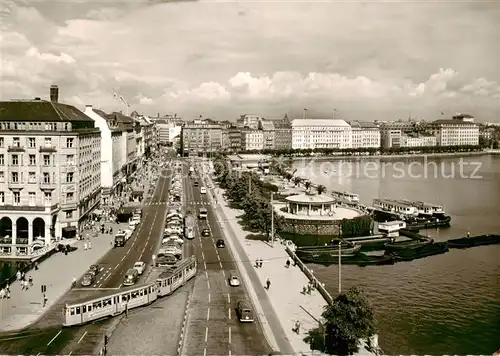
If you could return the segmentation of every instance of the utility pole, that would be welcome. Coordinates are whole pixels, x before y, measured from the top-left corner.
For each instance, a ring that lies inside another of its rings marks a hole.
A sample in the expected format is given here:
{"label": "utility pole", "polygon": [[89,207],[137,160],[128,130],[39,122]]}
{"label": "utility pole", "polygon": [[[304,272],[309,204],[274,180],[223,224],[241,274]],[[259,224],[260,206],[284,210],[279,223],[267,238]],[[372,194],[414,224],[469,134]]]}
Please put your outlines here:
{"label": "utility pole", "polygon": [[338,247],[339,245],[338,254],[338,290],[339,296],[341,293],[341,241],[339,238]]}
{"label": "utility pole", "polygon": [[271,246],[274,247],[274,216],[273,199],[273,192],[271,192],[270,200],[271,214]]}

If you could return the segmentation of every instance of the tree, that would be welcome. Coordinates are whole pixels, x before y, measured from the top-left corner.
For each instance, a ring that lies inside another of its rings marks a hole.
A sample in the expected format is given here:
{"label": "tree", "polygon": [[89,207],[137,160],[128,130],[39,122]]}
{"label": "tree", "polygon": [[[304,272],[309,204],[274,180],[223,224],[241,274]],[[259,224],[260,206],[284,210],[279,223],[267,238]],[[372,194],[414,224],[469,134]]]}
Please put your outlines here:
{"label": "tree", "polygon": [[293,183],[294,181],[295,186],[297,186],[302,182],[302,178],[296,176],[296,177],[293,178]]}
{"label": "tree", "polygon": [[310,186],[311,188],[311,183],[310,181],[306,181],[304,184],[304,186],[307,192],[308,190],[309,192]]}
{"label": "tree", "polygon": [[325,192],[326,192],[326,187],[323,185],[318,185],[316,189],[317,189],[318,195],[320,195]]}
{"label": "tree", "polygon": [[369,338],[375,334],[375,320],[373,310],[366,296],[362,290],[356,287],[352,287],[347,293],[338,295],[331,305],[326,305],[321,317],[326,321],[320,327],[310,330],[307,337],[303,340],[315,348],[333,355],[350,355],[359,350],[359,340]]}
{"label": "tree", "polygon": [[151,148],[148,146],[147,146],[144,151],[144,155],[147,160],[151,155]]}

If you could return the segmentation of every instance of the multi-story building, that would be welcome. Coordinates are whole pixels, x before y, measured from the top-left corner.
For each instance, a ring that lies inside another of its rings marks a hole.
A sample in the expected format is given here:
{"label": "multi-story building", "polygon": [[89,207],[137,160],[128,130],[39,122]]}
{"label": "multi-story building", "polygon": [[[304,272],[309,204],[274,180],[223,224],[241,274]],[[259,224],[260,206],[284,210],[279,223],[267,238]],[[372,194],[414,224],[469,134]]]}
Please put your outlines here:
{"label": "multi-story building", "polygon": [[246,115],[241,115],[239,119],[237,119],[237,126],[242,128],[246,128],[254,130],[257,130],[259,125],[259,121],[261,120],[261,117],[256,115],[252,115],[244,114]]}
{"label": "multi-story building", "polygon": [[401,140],[402,134],[401,130],[397,129],[383,129],[385,130],[381,130],[381,147],[386,149],[389,148],[396,148],[401,147]]}
{"label": "multi-story building", "polygon": [[264,134],[262,130],[242,129],[241,132],[241,151],[255,151],[264,149]]}
{"label": "multi-story building", "polygon": [[266,150],[274,150],[275,148],[275,130],[273,121],[269,120],[261,119],[258,126],[260,131],[262,131],[263,143],[263,149]]}
{"label": "multi-story building", "polygon": [[180,146],[183,155],[200,155],[206,152],[217,152],[222,150],[223,146],[223,128],[221,125],[210,123],[204,120],[196,120],[195,122],[183,124],[180,137]]}
{"label": "multi-story building", "polygon": [[235,126],[233,126],[228,128],[223,131],[223,139],[224,147],[227,151],[234,152],[238,152],[242,150],[242,144],[241,129]]}
{"label": "multi-story building", "polygon": [[135,120],[136,132],[136,155],[138,159],[145,159],[146,152],[148,152],[151,148],[153,136],[153,125],[151,121],[148,117],[144,116],[137,116],[132,118]]}
{"label": "multi-story building", "polygon": [[431,132],[437,137],[437,146],[475,146],[479,145],[479,126],[473,122],[473,118],[469,115],[460,115],[455,116],[451,119],[442,119],[432,122],[431,127]]}
{"label": "multi-story building", "polygon": [[100,201],[100,149],[101,141],[100,132],[91,119],[76,108],[58,102],[58,87],[51,86],[51,102],[36,98],[32,100],[0,102],[0,253],[4,255],[19,256],[33,256],[42,252],[58,238],[75,236],[80,224]]}
{"label": "multi-story building", "polygon": [[421,134],[409,133],[407,134],[402,134],[401,136],[400,147],[422,147],[437,146],[437,140],[436,136],[427,134]]}
{"label": "multi-story building", "polygon": [[420,122],[415,121],[411,120],[405,121],[399,120],[401,121],[388,121],[376,122],[380,129],[380,131],[389,131],[398,130],[402,132],[400,133],[409,133],[416,132],[421,124]]}
{"label": "multi-story building", "polygon": [[274,129],[274,150],[288,150],[292,148],[292,128],[291,123],[286,114],[285,117],[281,119],[270,119],[273,123]]}
{"label": "multi-story building", "polygon": [[[110,115],[100,110],[93,109],[91,105],[87,105],[83,113],[92,119],[100,130],[101,136],[101,145],[100,154],[101,162],[100,183],[102,188],[101,193],[102,204],[106,204],[112,195],[123,190],[126,180],[128,174],[136,169],[138,153],[144,148],[138,148],[136,136],[137,131],[141,132],[143,126],[134,119],[115,113]],[[139,144],[144,145],[144,136],[140,137]]]}
{"label": "multi-story building", "polygon": [[352,148],[380,148],[381,144],[381,135],[379,127],[373,123],[369,122],[364,122],[354,121],[350,123],[352,130]]}
{"label": "multi-story building", "polygon": [[352,130],[350,125],[344,120],[326,119],[296,119],[292,121],[292,149],[344,149],[352,147]]}

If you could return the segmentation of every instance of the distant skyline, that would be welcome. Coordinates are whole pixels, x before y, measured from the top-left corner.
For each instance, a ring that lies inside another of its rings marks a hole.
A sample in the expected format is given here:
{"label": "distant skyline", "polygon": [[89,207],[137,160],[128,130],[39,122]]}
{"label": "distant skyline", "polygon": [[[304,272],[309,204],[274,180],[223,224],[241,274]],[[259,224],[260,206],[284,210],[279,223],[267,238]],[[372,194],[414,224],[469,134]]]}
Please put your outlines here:
{"label": "distant skyline", "polygon": [[472,114],[478,121],[500,122],[500,2],[465,2],[461,1],[431,2],[400,1],[394,2],[370,1],[224,1],[172,2],[136,0],[107,2],[3,1],[0,5],[1,26],[1,100],[40,97],[48,99],[50,84],[60,85],[60,101],[82,108],[88,103],[108,112],[126,109],[112,93],[120,94],[130,105],[130,109],[151,116],[174,112],[186,120],[200,116],[234,121],[243,113],[272,117],[301,117],[303,108],[307,108],[309,117],[325,118],[334,116],[349,121],[396,120],[411,117],[430,121],[451,116],[458,112]]}

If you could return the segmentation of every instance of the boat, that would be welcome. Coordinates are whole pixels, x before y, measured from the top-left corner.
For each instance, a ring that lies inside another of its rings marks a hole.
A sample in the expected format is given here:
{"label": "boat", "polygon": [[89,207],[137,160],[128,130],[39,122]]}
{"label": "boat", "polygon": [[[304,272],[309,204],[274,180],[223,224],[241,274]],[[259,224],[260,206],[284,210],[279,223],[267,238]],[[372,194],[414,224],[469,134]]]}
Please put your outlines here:
{"label": "boat", "polygon": [[467,248],[486,245],[496,244],[500,243],[500,235],[492,234],[487,235],[482,235],[470,237],[465,237],[454,239],[448,240],[448,244],[450,248]]}
{"label": "boat", "polygon": [[384,245],[385,250],[389,252],[415,248],[427,245],[433,243],[433,239],[427,238],[423,238],[425,239],[410,240],[395,242],[391,242]]}
{"label": "boat", "polygon": [[449,227],[451,222],[451,216],[444,215],[439,217],[435,216],[424,218],[420,217],[414,218],[410,218],[406,219],[407,228],[411,230],[421,230],[430,228],[443,227]]}
{"label": "boat", "polygon": [[373,199],[373,207],[384,212],[388,212],[399,215],[404,217],[411,216],[418,216],[418,211],[416,207],[401,202],[397,200],[389,199]]}
{"label": "boat", "polygon": [[407,204],[416,208],[419,215],[424,216],[434,216],[441,217],[445,215],[445,212],[443,207],[439,205],[436,204],[419,201],[412,201],[404,199],[400,200],[400,202],[404,204]]}
{"label": "boat", "polygon": [[[299,254],[309,254],[326,253],[330,254],[333,253],[338,255],[339,247],[337,243],[332,244],[323,246],[311,246],[297,247],[296,253],[300,258]],[[357,252],[362,246],[359,244],[348,242],[341,242],[341,251],[342,255],[351,254]]]}
{"label": "boat", "polygon": [[397,251],[393,251],[392,254],[396,262],[401,261],[410,261],[431,256],[445,253],[449,251],[448,242],[438,242],[436,243],[428,243],[428,244],[412,248],[402,249]]}
{"label": "boat", "polygon": [[[356,253],[347,255],[342,254],[341,259],[341,263],[347,265],[357,265],[363,267],[371,265],[387,265],[394,264],[396,259],[391,255],[375,256],[366,254],[361,252]],[[332,256],[325,254],[318,254],[312,255],[300,257],[301,261],[305,263],[310,263],[321,264],[326,266],[334,264],[338,264],[338,253],[336,256]]]}
{"label": "boat", "polygon": [[347,191],[332,190],[331,195],[335,198],[343,202],[350,204],[358,204],[359,202],[359,195],[354,193],[346,192]]}
{"label": "boat", "polygon": [[390,242],[391,238],[387,236],[384,234],[378,234],[376,235],[367,236],[361,237],[354,237],[344,238],[345,241],[362,245],[366,245],[384,243]]}

